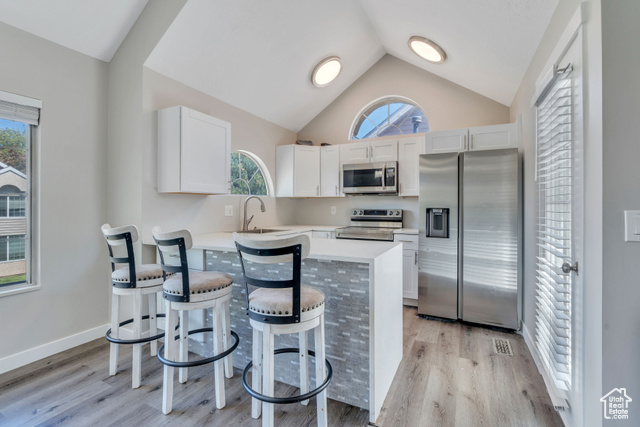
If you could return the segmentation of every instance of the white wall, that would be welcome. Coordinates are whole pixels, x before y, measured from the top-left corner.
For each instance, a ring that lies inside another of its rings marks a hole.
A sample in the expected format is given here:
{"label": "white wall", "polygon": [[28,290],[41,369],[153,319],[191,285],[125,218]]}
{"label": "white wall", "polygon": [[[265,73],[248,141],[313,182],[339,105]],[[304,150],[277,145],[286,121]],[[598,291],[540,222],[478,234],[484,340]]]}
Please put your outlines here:
{"label": "white wall", "polygon": [[[176,105],[183,105],[231,123],[231,151],[241,149],[252,152],[261,158],[275,179],[275,146],[285,144],[293,144],[297,134],[209,96],[149,69],[145,68],[143,74],[144,86],[142,156],[143,181],[142,186],[142,226],[141,231],[144,238],[151,239],[151,228],[155,225],[160,225],[165,229],[188,228],[194,233],[218,231],[234,231],[241,228],[242,203],[247,196],[234,195],[226,196],[216,195],[212,196],[177,194],[158,194],[157,189],[157,110]],[[248,217],[256,215],[250,226],[280,225],[294,222],[294,212],[292,202],[286,199],[276,199],[272,197],[263,197],[267,211],[261,214],[258,201],[251,201],[248,206]],[[233,205],[234,215],[230,217],[224,217],[224,205]]]}
{"label": "white wall", "polygon": [[334,144],[347,142],[352,122],[363,107],[378,98],[393,95],[405,96],[419,104],[423,109],[432,130],[440,130],[505,123],[509,122],[509,108],[501,104],[387,54],[385,55],[298,133],[298,139],[310,139],[317,143],[325,141]]}
{"label": "white wall", "polygon": [[[585,215],[584,258],[581,266],[581,275],[583,279],[583,289],[575,290],[581,295],[582,311],[574,310],[575,315],[582,314],[584,321],[573,329],[573,333],[580,345],[574,349],[574,368],[581,372],[574,380],[574,392],[571,411],[560,413],[567,425],[600,425],[602,417],[601,408],[598,400],[601,396],[602,372],[601,358],[602,344],[601,304],[602,292],[602,138],[601,130],[602,116],[601,50],[600,0],[586,1],[588,20],[584,27],[583,65],[587,74],[584,82],[585,116],[584,143],[585,195]],[[537,216],[537,188],[534,180],[535,160],[535,111],[531,106],[536,81],[541,74],[568,23],[581,2],[577,0],[562,0],[559,4],[523,80],[511,106],[511,118],[522,115],[522,135],[524,158],[524,326],[531,334],[535,334],[535,258],[537,251],[535,232]]]}
{"label": "white wall", "polygon": [[640,79],[637,74],[640,67],[640,48],[637,42],[640,38],[640,2],[633,0],[623,0],[614,2],[602,1],[603,123],[603,136],[606,146],[604,153],[604,190],[603,267],[604,284],[602,297],[603,311],[603,370],[602,395],[615,387],[626,387],[628,395],[634,399],[630,406],[630,419],[626,422],[614,420],[608,421],[604,425],[638,425],[640,414],[640,318],[640,244],[623,242],[623,210],[640,210],[640,173],[637,160],[640,156],[640,144],[638,144],[640,108]]}
{"label": "white wall", "polygon": [[38,176],[34,182],[36,203],[40,216],[36,218],[35,235],[40,240],[37,247],[35,281],[42,286],[40,290],[0,298],[0,311],[4,326],[0,330],[0,372],[9,358],[14,362],[28,363],[30,355],[11,356],[106,324],[108,320],[109,289],[103,278],[108,277],[107,251],[99,227],[106,219],[107,164],[106,157],[107,111],[107,64],[4,24],[0,22],[0,56],[2,60],[0,90],[40,99],[43,103],[36,154]]}

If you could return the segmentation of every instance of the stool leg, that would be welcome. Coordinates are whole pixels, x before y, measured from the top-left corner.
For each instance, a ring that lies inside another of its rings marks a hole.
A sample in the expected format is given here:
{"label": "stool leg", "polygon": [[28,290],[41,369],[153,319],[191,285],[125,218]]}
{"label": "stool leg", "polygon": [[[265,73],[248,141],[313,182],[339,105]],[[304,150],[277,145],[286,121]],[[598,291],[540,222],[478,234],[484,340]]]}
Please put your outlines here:
{"label": "stool leg", "polygon": [[[142,309],[142,294],[139,292],[133,292],[133,333],[134,339],[140,339],[141,335]],[[132,380],[132,388],[139,388],[141,383],[141,366],[142,344],[133,344]]]}
{"label": "stool leg", "polygon": [[[300,394],[306,394],[309,390],[308,362],[308,352],[307,335],[306,331],[302,331],[304,332],[299,332],[299,352],[300,374]],[[309,404],[309,400],[305,400],[301,402],[305,406]]]}
{"label": "stool leg", "polygon": [[[111,321],[111,336],[114,338],[119,338],[119,316],[120,300],[120,296],[116,294],[112,294]],[[110,355],[109,374],[114,375],[117,373],[118,363],[119,345],[111,342],[110,347]]]}
{"label": "stool leg", "polygon": [[[148,300],[149,316],[149,332],[150,336],[157,335],[157,312],[156,297],[156,293],[151,293],[147,295]],[[156,356],[157,352],[157,340],[155,340],[150,342],[150,356]]]}
{"label": "stool leg", "polygon": [[[223,347],[224,351],[228,350],[231,345],[230,322],[230,300],[223,303],[222,328],[223,336]],[[233,378],[233,372],[232,353],[223,359],[225,374],[226,378]]]}
{"label": "stool leg", "polygon": [[[177,319],[177,312],[171,308],[171,301],[166,301],[166,306],[164,350],[164,357],[169,360],[175,360],[175,349],[174,331]],[[163,399],[162,410],[164,414],[169,414],[172,410],[173,387],[174,371],[174,367],[164,365],[163,386]]]}
{"label": "stool leg", "polygon": [[[186,310],[180,310],[180,338],[179,361],[184,362],[188,361],[188,350],[189,312]],[[179,368],[179,383],[185,383],[188,378],[188,368]]]}
{"label": "stool leg", "polygon": [[[254,328],[253,331],[253,342],[252,344],[253,350],[252,365],[253,363],[252,372],[252,387],[257,393],[262,393],[262,337],[259,330]],[[262,402],[255,398],[252,398],[252,418],[257,419],[261,416],[261,406]]]}
{"label": "stool leg", "polygon": [[[274,336],[272,333],[270,325],[264,323],[262,332],[263,336],[263,394],[270,396],[274,396]],[[274,405],[267,402],[262,402],[263,407],[262,412],[262,427],[274,427]]]}
{"label": "stool leg", "polygon": [[[219,409],[223,408],[226,404],[224,378],[224,369],[223,360],[220,359],[214,362],[215,391],[216,397],[216,407]],[[213,343],[213,348],[214,354],[218,354],[222,352],[223,342],[222,340],[223,336],[221,329],[222,319],[222,306],[224,305],[219,302],[221,301],[217,301],[213,309],[213,328],[214,332]]]}
{"label": "stool leg", "polygon": [[[319,323],[314,332],[315,344],[316,386],[317,388],[323,383],[326,378],[325,361],[325,350],[324,327],[324,314],[320,314]],[[327,414],[326,410],[327,404],[327,400],[326,389],[317,395],[317,418],[318,426],[327,426]]]}

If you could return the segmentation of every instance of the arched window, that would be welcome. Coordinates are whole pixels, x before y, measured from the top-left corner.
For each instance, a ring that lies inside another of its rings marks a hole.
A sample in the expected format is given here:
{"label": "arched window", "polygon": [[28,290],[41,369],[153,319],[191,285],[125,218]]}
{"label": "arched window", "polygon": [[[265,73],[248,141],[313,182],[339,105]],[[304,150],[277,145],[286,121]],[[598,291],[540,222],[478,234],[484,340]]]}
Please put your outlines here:
{"label": "arched window", "polygon": [[414,102],[407,98],[396,96],[391,96],[378,99],[372,102],[361,111],[353,123],[350,133],[350,139],[362,139],[392,135],[396,135],[416,133],[429,131],[429,125],[426,116],[420,107]]}
{"label": "arched window", "polygon": [[259,157],[252,153],[243,150],[239,150],[231,154],[231,194],[244,195],[271,195],[274,193],[272,180],[266,166]]}

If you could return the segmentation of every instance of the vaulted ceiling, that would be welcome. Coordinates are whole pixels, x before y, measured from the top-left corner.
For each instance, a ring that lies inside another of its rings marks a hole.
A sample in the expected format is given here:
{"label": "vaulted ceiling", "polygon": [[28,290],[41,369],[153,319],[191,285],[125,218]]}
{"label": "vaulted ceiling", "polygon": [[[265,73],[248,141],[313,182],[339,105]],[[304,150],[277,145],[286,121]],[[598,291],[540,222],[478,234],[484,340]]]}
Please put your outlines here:
{"label": "vaulted ceiling", "polygon": [[[510,105],[559,0],[356,0],[237,0],[231,1],[189,0],[144,64],[158,72],[262,118],[297,132],[325,108],[386,53],[390,54],[505,105]],[[148,0],[0,0],[0,21],[99,59],[109,62]],[[343,71],[331,85],[319,89],[310,83],[310,74],[317,62],[331,54],[342,57]],[[442,64],[432,64],[415,56],[407,47],[408,37],[418,35],[435,41],[447,52],[447,60]]]}

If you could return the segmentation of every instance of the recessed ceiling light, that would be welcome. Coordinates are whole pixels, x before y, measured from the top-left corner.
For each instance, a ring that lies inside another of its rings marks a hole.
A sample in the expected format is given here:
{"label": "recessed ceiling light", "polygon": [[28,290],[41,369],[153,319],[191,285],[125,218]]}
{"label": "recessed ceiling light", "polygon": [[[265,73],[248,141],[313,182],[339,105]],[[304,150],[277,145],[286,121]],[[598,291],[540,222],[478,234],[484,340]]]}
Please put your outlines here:
{"label": "recessed ceiling light", "polygon": [[434,63],[441,63],[445,61],[446,55],[442,48],[432,41],[426,38],[418,36],[412,36],[408,42],[410,49],[419,56],[424,59]]}
{"label": "recessed ceiling light", "polygon": [[314,69],[311,76],[311,80],[314,85],[318,87],[323,87],[329,84],[337,77],[340,72],[342,67],[340,58],[336,56],[332,56],[327,58],[326,58],[319,62]]}

